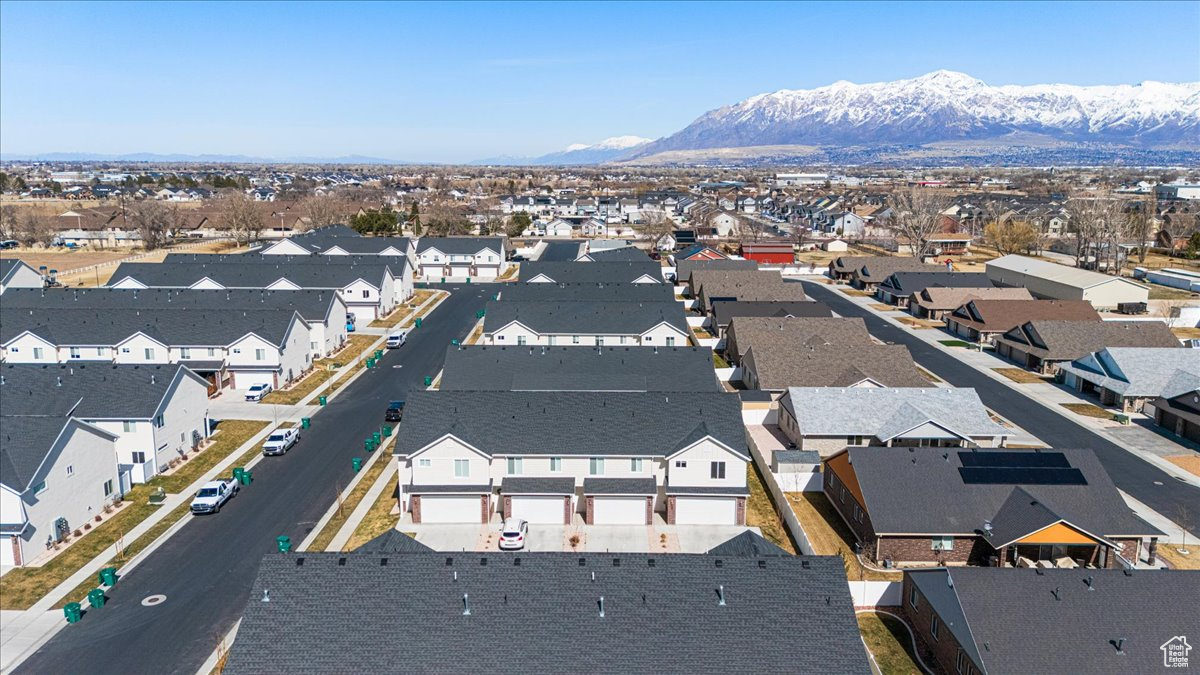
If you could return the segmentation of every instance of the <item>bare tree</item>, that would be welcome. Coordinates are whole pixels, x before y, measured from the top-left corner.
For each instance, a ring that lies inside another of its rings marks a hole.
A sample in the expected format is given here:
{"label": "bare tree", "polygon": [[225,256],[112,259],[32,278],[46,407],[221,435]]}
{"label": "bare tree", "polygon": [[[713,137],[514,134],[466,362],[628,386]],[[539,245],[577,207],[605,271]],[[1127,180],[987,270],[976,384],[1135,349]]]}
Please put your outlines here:
{"label": "bare tree", "polygon": [[1011,214],[1006,214],[997,222],[992,222],[985,226],[985,235],[987,242],[1003,255],[1014,253],[1028,253],[1038,248],[1041,237],[1040,232],[1032,225],[1026,221],[1019,221],[1011,217]]}
{"label": "bare tree", "polygon": [[9,205],[4,205],[0,207],[0,239],[14,239],[19,228],[19,219],[16,207]]}
{"label": "bare tree", "polygon": [[345,203],[341,198],[333,195],[319,196],[307,196],[295,205],[295,211],[300,217],[297,226],[303,229],[323,227],[344,222],[346,216],[345,211]]}
{"label": "bare tree", "polygon": [[257,239],[264,227],[263,213],[258,209],[253,200],[243,193],[229,195],[223,199],[221,211],[221,222],[239,244],[245,244]]}
{"label": "bare tree", "polygon": [[645,236],[656,246],[660,239],[674,230],[674,222],[663,212],[659,210],[642,211],[642,221],[640,228]]}
{"label": "bare tree", "polygon": [[1147,240],[1152,236],[1154,227],[1158,216],[1156,195],[1152,190],[1148,200],[1137,203],[1137,211],[1131,214],[1129,225],[1129,236],[1137,245],[1139,265],[1144,265],[1148,246]]}
{"label": "bare tree", "polygon": [[[1095,255],[1095,266],[1099,269],[1101,262],[1101,255],[1120,255],[1114,250],[1127,231],[1126,224],[1128,220],[1119,202],[1113,199],[1098,197],[1090,195],[1075,195],[1066,204],[1071,233],[1076,243],[1076,267],[1090,267],[1089,256]],[[1104,251],[1105,246],[1110,250]]]}
{"label": "bare tree", "polygon": [[912,188],[912,190],[893,193],[889,198],[889,205],[892,211],[891,222],[894,231],[908,239],[915,257],[922,260],[928,255],[931,248],[930,236],[942,230],[943,217],[942,212],[949,208],[950,201],[946,196],[931,189]]}
{"label": "bare tree", "polygon": [[473,228],[462,209],[444,202],[435,202],[426,208],[423,217],[427,234],[438,236],[445,236],[469,234]]}
{"label": "bare tree", "polygon": [[55,234],[55,229],[48,217],[43,214],[33,210],[28,210],[20,219],[13,236],[23,245],[30,246],[37,244],[48,245],[53,241]]}
{"label": "bare tree", "polygon": [[154,201],[140,202],[136,207],[127,211],[130,222],[139,233],[143,245],[146,250],[154,250],[161,247],[167,243],[169,236],[176,234],[183,222],[183,217],[177,205],[166,206],[162,202]]}

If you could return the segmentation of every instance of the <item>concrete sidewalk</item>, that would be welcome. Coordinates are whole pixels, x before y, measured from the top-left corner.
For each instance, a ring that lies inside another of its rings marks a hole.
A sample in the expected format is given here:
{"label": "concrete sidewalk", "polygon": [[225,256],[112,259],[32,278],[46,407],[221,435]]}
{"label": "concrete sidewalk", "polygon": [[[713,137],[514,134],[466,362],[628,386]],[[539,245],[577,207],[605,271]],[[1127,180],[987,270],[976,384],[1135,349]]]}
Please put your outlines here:
{"label": "concrete sidewalk", "polygon": [[[88,579],[96,579],[100,569],[117,555],[117,544],[112,544],[25,611],[6,610],[0,615],[0,674],[14,668],[28,655],[35,651],[59,630],[67,625],[61,610],[53,609],[57,602]],[[181,492],[168,495],[161,507],[122,537],[122,541],[133,542],[164,519],[179,506],[189,502],[200,486],[217,476],[225,474],[240,457],[266,437],[274,428],[268,425],[264,430],[256,434]],[[187,523],[190,516],[185,516],[179,523],[158,537],[156,541],[127,562],[118,571],[118,579],[127,574],[147,556]],[[245,465],[250,469],[263,459],[260,453]]]}
{"label": "concrete sidewalk", "polygon": [[386,461],[387,465],[376,481],[368,490],[361,501],[357,505],[341,528],[331,541],[326,550],[333,551],[341,551],[346,544],[351,538],[359,525],[384,492],[390,487],[394,485],[397,478],[397,464],[388,454],[381,457],[378,461]]}
{"label": "concrete sidewalk", "polygon": [[831,288],[865,311],[885,320],[991,378],[1033,399],[1071,422],[1088,428],[1177,479],[1195,486],[1200,486],[1200,478],[1164,458],[1170,455],[1185,455],[1193,450],[1136,424],[1128,426],[1109,420],[1084,417],[1072,412],[1061,404],[1068,403],[1091,403],[1067,388],[1048,382],[1025,384],[1014,382],[993,369],[1021,367],[998,356],[991,350],[981,352],[976,349],[943,345],[940,340],[962,340],[942,329],[915,329],[898,321],[896,317],[911,316],[898,310],[881,312],[870,305],[880,303],[876,298],[847,295],[839,292],[841,287]]}

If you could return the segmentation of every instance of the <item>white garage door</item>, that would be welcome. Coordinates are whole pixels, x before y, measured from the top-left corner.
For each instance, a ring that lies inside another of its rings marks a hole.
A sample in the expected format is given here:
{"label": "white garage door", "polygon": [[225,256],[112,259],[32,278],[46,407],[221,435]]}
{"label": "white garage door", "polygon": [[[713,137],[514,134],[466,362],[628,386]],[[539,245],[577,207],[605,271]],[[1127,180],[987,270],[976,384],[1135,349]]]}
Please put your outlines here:
{"label": "white garage door", "polygon": [[542,524],[564,524],[564,506],[565,498],[560,496],[513,496],[511,500],[511,513],[512,517],[526,520],[531,523]]}
{"label": "white garage door", "polygon": [[377,305],[356,305],[347,308],[348,313],[354,315],[356,327],[365,327],[377,317]]}
{"label": "white garage door", "polygon": [[736,499],[728,497],[677,497],[675,504],[675,524],[736,525]]}
{"label": "white garage door", "polygon": [[13,547],[13,543],[10,537],[6,536],[0,538],[0,565],[7,566],[14,566]]}
{"label": "white garage door", "polygon": [[646,497],[595,497],[593,504],[593,523],[599,525],[634,524],[646,524]]}
{"label": "white garage door", "polygon": [[481,496],[442,496],[429,495],[420,497],[421,523],[481,523]]}
{"label": "white garage door", "polygon": [[274,387],[274,373],[270,372],[233,372],[234,382],[234,388],[239,389],[247,389],[256,384],[270,384]]}

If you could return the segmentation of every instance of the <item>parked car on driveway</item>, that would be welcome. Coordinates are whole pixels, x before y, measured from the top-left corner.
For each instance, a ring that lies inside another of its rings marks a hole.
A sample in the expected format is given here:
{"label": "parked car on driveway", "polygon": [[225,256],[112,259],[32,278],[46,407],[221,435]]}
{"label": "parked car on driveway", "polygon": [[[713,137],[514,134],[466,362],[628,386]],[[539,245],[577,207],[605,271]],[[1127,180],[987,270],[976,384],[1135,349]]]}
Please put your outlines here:
{"label": "parked car on driveway", "polygon": [[218,513],[223,505],[238,493],[239,487],[238,483],[235,479],[231,478],[227,480],[219,480],[211,481],[203,485],[194,497],[190,505],[190,509],[193,514]]}
{"label": "parked car on driveway", "polygon": [[0,242],[0,249],[10,249],[19,247],[19,242],[15,240],[5,240]]}
{"label": "parked car on driveway", "polygon": [[407,331],[399,331],[390,335],[389,335],[386,341],[386,347],[389,349],[393,349],[398,348],[406,343]]}
{"label": "parked car on driveway", "polygon": [[272,391],[273,389],[271,385],[267,383],[260,383],[251,386],[245,395],[245,401],[261,401],[263,397]]}
{"label": "parked car on driveway", "polygon": [[388,407],[385,412],[385,421],[389,421],[396,422],[401,421],[405,404],[405,401],[402,400],[390,401]]}
{"label": "parked car on driveway", "polygon": [[528,522],[522,519],[510,518],[503,523],[499,543],[500,550],[518,550],[524,548],[528,532]]}
{"label": "parked car on driveway", "polygon": [[263,455],[281,455],[286,453],[299,439],[299,429],[295,428],[281,428],[271,433],[263,445]]}

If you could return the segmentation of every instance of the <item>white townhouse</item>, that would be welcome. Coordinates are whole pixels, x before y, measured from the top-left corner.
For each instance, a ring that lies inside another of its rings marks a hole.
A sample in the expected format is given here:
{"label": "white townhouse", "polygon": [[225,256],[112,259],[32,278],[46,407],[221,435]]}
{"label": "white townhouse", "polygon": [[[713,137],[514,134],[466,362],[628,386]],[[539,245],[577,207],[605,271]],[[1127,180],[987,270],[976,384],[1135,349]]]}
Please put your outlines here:
{"label": "white townhouse", "polygon": [[0,259],[0,296],[8,289],[40,289],[45,285],[41,274],[29,265],[17,259]]}
{"label": "white townhouse", "polygon": [[423,237],[417,241],[416,254],[419,275],[425,279],[451,279],[474,278],[484,280],[496,279],[507,272],[512,263],[508,261],[506,241],[505,237]]}
{"label": "white townhouse", "polygon": [[506,346],[540,345],[551,346],[621,346],[680,347],[689,346],[690,332],[681,304],[674,301],[632,302],[598,301],[490,301],[486,307],[483,334],[483,344]]}
{"label": "white townhouse", "polygon": [[37,309],[0,307],[0,362],[42,364],[96,362],[115,364],[185,364],[209,381],[210,394],[227,387],[243,389],[259,383],[268,383],[277,388],[305,374],[311,367],[313,356],[311,334],[307,324],[296,310],[81,309]]}
{"label": "white townhouse", "polygon": [[519,517],[534,523],[566,525],[578,520],[590,525],[652,525],[656,514],[668,524],[744,525],[748,454],[739,398],[734,394],[687,392],[480,392],[416,391],[409,396],[394,452],[399,470],[400,509],[418,523],[486,523],[502,517]]}
{"label": "white townhouse", "polygon": [[643,255],[643,259],[602,261],[582,263],[578,261],[538,261],[521,263],[519,279],[520,283],[586,283],[591,284],[606,283],[665,284],[661,265]]}

